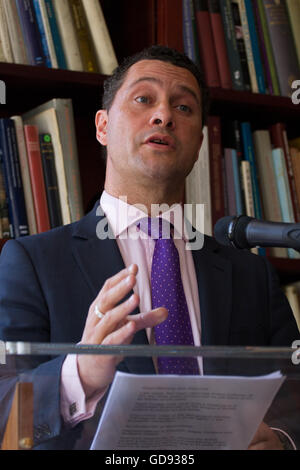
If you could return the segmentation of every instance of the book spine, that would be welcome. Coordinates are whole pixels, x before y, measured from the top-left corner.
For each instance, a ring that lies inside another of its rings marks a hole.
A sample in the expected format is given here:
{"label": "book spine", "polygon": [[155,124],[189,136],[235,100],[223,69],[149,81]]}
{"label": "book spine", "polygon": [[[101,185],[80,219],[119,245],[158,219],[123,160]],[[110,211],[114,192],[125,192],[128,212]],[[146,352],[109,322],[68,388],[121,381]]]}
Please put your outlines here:
{"label": "book spine", "polygon": [[225,38],[224,31],[220,9],[219,4],[219,0],[208,0],[208,6],[211,25],[212,31],[216,54],[217,63],[221,85],[222,88],[227,89],[232,89],[232,84],[231,75],[228,56],[225,42]]}
{"label": "book spine", "polygon": [[64,159],[64,163],[68,193],[68,197],[71,219],[72,223],[83,217],[83,211],[81,187],[78,159],[76,136],[73,110],[72,101],[69,99],[55,99],[54,102],[55,109],[57,110],[57,116],[60,132],[61,141],[64,152],[64,154],[69,157]]}
{"label": "book spine", "polygon": [[244,158],[250,163],[252,184],[253,194],[255,213],[255,218],[261,219],[262,217],[261,203],[260,198],[258,176],[257,169],[255,159],[254,148],[251,131],[250,122],[241,122],[241,127],[244,153]]}
{"label": "book spine", "polygon": [[211,201],[210,172],[209,146],[208,141],[208,130],[207,126],[204,126],[203,131],[203,141],[200,149],[198,158],[194,165],[193,169],[187,177],[186,182],[186,204],[204,204],[204,226],[201,231],[201,227],[197,227],[197,220],[190,220],[193,226],[197,228],[201,232],[211,236],[212,234],[212,224]]}
{"label": "book spine", "polygon": [[290,190],[295,221],[298,223],[300,222],[300,207],[297,196],[295,180],[293,172],[293,167],[289,150],[289,145],[287,140],[286,133],[285,125],[282,123],[277,123],[270,126],[271,139],[273,144],[275,148],[282,148],[284,155],[287,172]]}
{"label": "book spine", "polygon": [[53,0],[54,11],[63,45],[64,52],[66,59],[67,64],[67,68],[71,70],[82,71],[84,70],[75,28],[70,7],[67,1],[63,2],[60,0]]}
{"label": "book spine", "polygon": [[[100,2],[97,0],[82,0],[83,7],[85,12],[96,53],[99,71],[104,74],[110,75],[117,66],[118,64],[115,52],[107,26],[102,10]],[[97,46],[101,43],[101,47]]]}
{"label": "book spine", "polygon": [[25,125],[24,130],[26,142],[31,182],[34,200],[37,225],[37,231],[40,233],[50,229],[49,215],[44,181],[42,165],[37,126],[31,125]]}
{"label": "book spine", "polygon": [[10,40],[9,33],[6,20],[4,6],[4,0],[0,0],[0,36],[2,48],[6,63],[7,62],[12,63],[14,59]]}
{"label": "book spine", "polygon": [[40,21],[42,22],[42,26],[44,31],[46,43],[48,50],[49,57],[51,65],[52,68],[56,68],[58,67],[56,54],[49,23],[47,13],[46,5],[44,0],[34,0],[34,6],[38,1],[38,5],[40,13]]}
{"label": "book spine", "polygon": [[240,58],[244,82],[245,90],[251,91],[251,83],[248,64],[247,57],[245,42],[244,37],[239,9],[238,2],[232,0],[231,4],[232,8],[232,13],[235,29],[236,40]]}
{"label": "book spine", "polygon": [[200,65],[198,42],[195,17],[193,0],[183,0],[183,36],[184,50],[186,55],[194,62],[199,65]]}
{"label": "book spine", "polygon": [[196,18],[200,52],[204,70],[206,82],[207,85],[213,87],[220,87],[220,82],[218,70],[216,54],[214,44],[212,30],[209,15],[208,9],[207,0],[196,0],[195,5]]}
{"label": "book spine", "polygon": [[220,0],[220,9],[222,17],[226,43],[228,54],[231,73],[233,88],[237,90],[244,90],[244,82],[242,72],[241,64],[236,41],[233,18],[231,8],[231,0]]}
{"label": "book spine", "polygon": [[15,126],[19,157],[23,187],[24,191],[25,203],[28,221],[29,231],[31,235],[37,233],[36,221],[34,208],[34,204],[30,179],[26,146],[24,134],[23,122],[21,116],[12,116],[11,118],[14,122]]}
{"label": "book spine", "polygon": [[241,169],[242,179],[245,197],[245,201],[246,215],[250,217],[255,217],[254,202],[252,184],[251,172],[250,163],[249,161],[243,160],[241,163]]}
{"label": "book spine", "polygon": [[274,57],[280,88],[281,95],[288,96],[292,95],[291,83],[295,80],[299,78],[300,74],[296,52],[285,4],[276,0],[266,0],[263,4]]}
{"label": "book spine", "polygon": [[231,154],[233,171],[234,185],[235,191],[236,207],[236,211],[237,215],[241,215],[243,212],[243,204],[242,199],[241,182],[239,164],[237,153],[237,149],[231,149]]}
{"label": "book spine", "polygon": [[22,184],[17,145],[14,123],[11,119],[0,119],[0,128],[1,136],[0,141],[4,172],[4,177],[6,181],[6,189],[9,200],[10,211],[9,212],[13,227],[13,233],[14,237],[25,236],[29,234],[23,188]]}
{"label": "book spine", "polygon": [[261,18],[259,13],[258,4],[257,0],[253,0],[253,8],[256,28],[257,32],[258,40],[259,47],[261,54],[263,69],[265,77],[266,85],[266,91],[270,94],[274,94],[271,72],[268,60],[268,57],[264,38],[262,25]]}
{"label": "book spine", "polygon": [[207,120],[208,128],[209,153],[210,157],[210,176],[211,194],[212,216],[212,226],[214,226],[217,220],[225,215],[224,190],[223,172],[222,153],[221,128],[220,116],[208,116]]}
{"label": "book spine", "polygon": [[13,55],[14,61],[16,63],[23,64],[27,64],[29,63],[24,42],[20,23],[15,2],[10,0],[3,0],[5,15],[8,28]]}
{"label": "book spine", "polygon": [[53,147],[51,139],[51,135],[47,133],[39,134],[42,163],[48,204],[50,223],[51,228],[53,228],[62,225],[62,220],[58,187],[54,153]]}
{"label": "book spine", "polygon": [[252,49],[257,79],[258,87],[259,92],[265,94],[266,92],[265,82],[263,69],[258,40],[257,32],[256,30],[255,19],[253,10],[252,5],[250,0],[244,0],[245,4],[248,24]]}
{"label": "book spine", "polygon": [[98,72],[98,67],[93,45],[84,11],[83,6],[80,0],[68,0],[72,14],[75,28],[76,34],[78,41],[80,52],[83,64],[84,70],[88,72]]}
{"label": "book spine", "polygon": [[256,72],[251,41],[250,34],[249,26],[247,16],[245,4],[245,0],[238,0],[238,5],[242,24],[243,34],[245,42],[246,51],[250,77],[251,84],[251,88],[253,93],[258,93],[259,91]]}
{"label": "book spine", "polygon": [[43,52],[45,59],[45,64],[48,68],[52,68],[52,64],[51,60],[50,55],[46,34],[43,22],[42,15],[40,7],[39,0],[31,0],[33,1],[33,5],[36,17],[36,19],[40,35]]}
{"label": "book spine", "polygon": [[237,209],[235,193],[235,186],[234,175],[232,155],[233,149],[225,148],[224,150],[225,170],[227,193],[227,200],[228,204],[227,205],[228,209],[227,214],[232,216],[237,215]]}
{"label": "book spine", "polygon": [[290,147],[290,152],[295,180],[296,190],[298,203],[300,204],[300,150],[294,147]]}
{"label": "book spine", "polygon": [[287,0],[286,3],[290,24],[294,41],[297,55],[298,59],[298,64],[300,67],[300,4],[298,0]]}
{"label": "book spine", "polygon": [[[55,15],[54,6],[53,8],[52,0],[44,0],[47,15],[52,39],[55,51],[57,63],[58,68],[65,69],[67,68],[67,65],[64,52],[62,43],[58,27]],[[52,59],[54,65],[56,60]]]}
{"label": "book spine", "polygon": [[9,218],[8,200],[6,192],[5,185],[3,170],[2,155],[0,150],[0,210],[1,232],[1,238],[9,238],[11,234]]}
{"label": "book spine", "polygon": [[269,34],[267,22],[264,8],[263,4],[263,0],[256,0],[262,29],[263,37],[263,41],[266,51],[267,57],[267,61],[269,66],[271,77],[273,92],[276,95],[280,95],[280,91],[278,78],[275,63],[272,46],[271,41]]}
{"label": "book spine", "polygon": [[25,44],[30,65],[45,65],[46,63],[44,55],[42,46],[41,39],[35,14],[32,2],[31,0],[15,0],[23,34]]}

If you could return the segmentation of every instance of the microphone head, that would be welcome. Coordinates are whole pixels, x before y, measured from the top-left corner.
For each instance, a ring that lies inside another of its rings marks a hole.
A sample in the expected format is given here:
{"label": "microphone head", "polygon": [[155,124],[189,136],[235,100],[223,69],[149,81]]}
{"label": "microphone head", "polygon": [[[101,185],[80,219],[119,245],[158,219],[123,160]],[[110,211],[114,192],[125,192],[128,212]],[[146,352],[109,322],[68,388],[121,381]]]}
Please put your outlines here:
{"label": "microphone head", "polygon": [[246,229],[247,225],[254,219],[250,217],[246,216],[225,216],[217,221],[214,228],[214,235],[217,241],[221,244],[228,246],[233,246],[240,249],[246,248],[250,248],[252,246],[247,242]]}

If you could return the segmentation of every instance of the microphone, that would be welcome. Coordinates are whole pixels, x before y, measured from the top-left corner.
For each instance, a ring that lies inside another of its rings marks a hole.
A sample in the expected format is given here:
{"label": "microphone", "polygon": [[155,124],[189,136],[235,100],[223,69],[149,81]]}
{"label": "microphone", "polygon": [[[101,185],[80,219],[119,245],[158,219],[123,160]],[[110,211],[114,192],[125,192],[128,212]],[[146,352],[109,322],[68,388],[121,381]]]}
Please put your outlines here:
{"label": "microphone", "polygon": [[263,247],[280,247],[293,248],[300,251],[300,224],[262,221],[243,215],[240,216],[225,216],[217,221],[214,228],[214,234],[217,241],[221,244],[234,247],[239,249],[250,248],[258,246]]}

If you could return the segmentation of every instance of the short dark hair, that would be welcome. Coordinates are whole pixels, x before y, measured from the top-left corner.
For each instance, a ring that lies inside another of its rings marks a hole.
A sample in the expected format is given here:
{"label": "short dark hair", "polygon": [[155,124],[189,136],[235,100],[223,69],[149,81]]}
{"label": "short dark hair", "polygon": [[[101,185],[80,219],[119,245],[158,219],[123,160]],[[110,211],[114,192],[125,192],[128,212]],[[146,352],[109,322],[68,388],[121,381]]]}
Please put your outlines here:
{"label": "short dark hair", "polygon": [[153,45],[135,54],[124,59],[122,63],[113,71],[113,74],[106,79],[103,86],[104,90],[102,101],[102,108],[108,111],[112,105],[117,92],[125,81],[129,68],[136,63],[143,60],[158,60],[170,63],[176,66],[185,68],[191,72],[196,79],[200,89],[201,96],[202,118],[202,125],[205,124],[209,106],[207,89],[202,72],[196,64],[186,55],[166,46],[158,45]]}

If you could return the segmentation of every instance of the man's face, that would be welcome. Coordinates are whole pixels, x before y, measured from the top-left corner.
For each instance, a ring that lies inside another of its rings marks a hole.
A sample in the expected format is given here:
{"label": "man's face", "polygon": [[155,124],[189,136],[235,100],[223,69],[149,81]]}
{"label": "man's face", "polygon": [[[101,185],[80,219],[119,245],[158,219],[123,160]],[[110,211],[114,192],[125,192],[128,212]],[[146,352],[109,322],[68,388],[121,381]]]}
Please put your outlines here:
{"label": "man's face", "polygon": [[103,145],[107,145],[107,165],[109,177],[127,184],[134,183],[151,183],[167,181],[176,184],[183,181],[192,168],[197,158],[202,141],[201,96],[199,86],[195,77],[187,69],[175,66],[169,63],[156,60],[144,60],[135,64],[129,69],[124,82],[118,91],[108,114],[105,110],[99,111],[96,116],[97,138]]}

